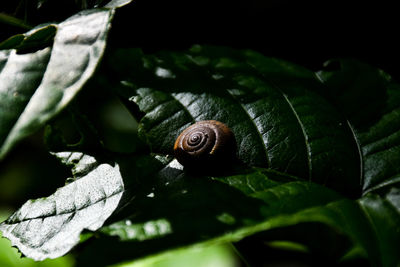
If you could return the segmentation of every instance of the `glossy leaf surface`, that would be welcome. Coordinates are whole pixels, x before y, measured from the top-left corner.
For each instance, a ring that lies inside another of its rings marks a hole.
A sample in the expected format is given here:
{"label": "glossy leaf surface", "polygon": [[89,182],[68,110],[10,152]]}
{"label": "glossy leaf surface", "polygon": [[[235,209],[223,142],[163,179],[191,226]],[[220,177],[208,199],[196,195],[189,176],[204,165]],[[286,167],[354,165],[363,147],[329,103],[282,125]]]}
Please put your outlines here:
{"label": "glossy leaf surface", "polygon": [[214,119],[227,124],[234,132],[238,145],[238,156],[245,164],[273,169],[328,186],[348,195],[357,195],[360,190],[360,161],[357,143],[345,118],[326,100],[319,93],[323,88],[312,72],[292,64],[268,58],[250,51],[238,51],[219,48],[195,47],[187,53],[161,53],[157,55],[145,56],[134,50],[120,51],[114,55],[110,65],[115,67],[126,88],[120,90],[122,95],[139,106],[140,110],[145,113],[139,130],[154,152],[172,154],[172,145],[180,132],[195,121]]}

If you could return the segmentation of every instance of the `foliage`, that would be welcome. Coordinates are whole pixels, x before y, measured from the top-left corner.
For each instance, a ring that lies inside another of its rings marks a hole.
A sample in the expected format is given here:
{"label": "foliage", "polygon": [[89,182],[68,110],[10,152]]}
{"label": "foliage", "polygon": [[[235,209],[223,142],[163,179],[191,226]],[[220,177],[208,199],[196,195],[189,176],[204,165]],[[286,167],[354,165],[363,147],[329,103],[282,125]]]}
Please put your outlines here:
{"label": "foliage", "polygon": [[[112,47],[106,50],[107,37],[116,8],[131,2],[113,0],[103,8],[85,10],[59,23],[41,25],[23,34],[15,35],[0,44],[0,157],[5,158],[16,144],[41,128],[45,128],[45,140],[50,153],[71,169],[72,175],[52,196],[28,201],[0,225],[0,230],[25,256],[38,260],[63,256],[72,250],[76,253],[77,266],[92,264],[103,266],[144,259],[157,259],[159,253],[179,254],[179,248],[202,248],[217,244],[234,243],[244,257],[249,244],[272,244],[308,253],[323,261],[345,263],[355,259],[368,260],[372,266],[395,266],[400,264],[398,251],[400,239],[399,161],[400,157],[399,84],[381,70],[353,60],[339,59],[327,62],[323,69],[315,73],[305,68],[282,60],[266,57],[254,51],[196,45],[186,51],[167,51],[147,54],[136,48],[123,49]],[[222,166],[217,170],[201,165],[202,173],[188,171],[173,158],[172,144],[182,130],[198,120],[221,120],[233,130],[237,143],[237,162],[232,166]],[[140,122],[132,140],[123,142],[131,151],[118,151],[107,146],[92,120],[98,110],[88,112],[92,103],[85,98],[94,99],[101,94],[117,95],[135,119],[121,124]],[[79,143],[71,144],[63,131],[57,125],[65,114],[68,110],[80,137]],[[263,255],[253,255],[245,261],[250,264],[263,259]],[[99,254],[106,247],[108,254]]]}

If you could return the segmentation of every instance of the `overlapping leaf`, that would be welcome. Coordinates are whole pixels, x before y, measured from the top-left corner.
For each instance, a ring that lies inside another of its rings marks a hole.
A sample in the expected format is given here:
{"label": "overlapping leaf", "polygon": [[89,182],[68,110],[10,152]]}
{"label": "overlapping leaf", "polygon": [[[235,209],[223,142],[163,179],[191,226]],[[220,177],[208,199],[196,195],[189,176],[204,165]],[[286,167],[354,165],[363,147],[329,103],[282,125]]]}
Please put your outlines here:
{"label": "overlapping leaf", "polygon": [[[376,266],[396,266],[400,261],[397,251],[400,235],[397,226],[400,222],[400,205],[396,162],[398,162],[396,119],[399,91],[395,84],[377,83],[387,95],[377,114],[364,105],[364,112],[375,117],[372,121],[365,119],[363,112],[353,113],[351,104],[343,101],[359,94],[349,90],[343,91],[334,102],[335,88],[343,88],[344,81],[327,71],[319,76],[329,87],[321,83],[312,72],[286,62],[267,58],[250,51],[239,51],[217,48],[195,47],[186,53],[161,53],[157,55],[143,55],[139,50],[121,50],[113,55],[108,62],[110,77],[119,79],[122,85],[115,87],[123,98],[134,103],[141,111],[132,110],[140,121],[140,134],[153,151],[162,155],[125,157],[112,156],[102,163],[116,171],[123,184],[118,191],[122,198],[106,212],[93,213],[85,219],[101,217],[101,223],[95,227],[73,220],[67,222],[77,234],[85,228],[95,230],[108,219],[99,231],[99,237],[80,254],[79,264],[100,266],[137,258],[178,247],[191,245],[238,241],[247,236],[277,228],[313,223],[326,225],[339,236],[343,236]],[[196,120],[215,119],[227,123],[235,133],[238,145],[238,157],[244,165],[228,168],[223,176],[199,176],[183,170],[182,166],[170,157],[173,143],[179,132]],[[29,230],[23,233],[10,229],[15,221],[15,228],[25,223],[24,216],[34,222],[35,216],[27,217],[18,212],[1,226],[11,240],[17,243],[21,250],[36,253],[42,246],[35,247],[35,236],[31,236]],[[75,167],[74,171],[80,178],[59,191],[88,178],[98,167],[89,164],[86,168]],[[369,138],[383,150],[386,157],[375,159],[366,157]],[[33,213],[43,211],[47,201],[57,198],[57,193],[29,210]],[[333,260],[337,260],[348,252],[349,247],[338,245]],[[96,195],[98,191],[93,183],[92,188],[82,193],[81,197]],[[106,170],[97,174],[98,180],[109,175]],[[108,247],[106,256],[98,254],[104,247]],[[372,172],[375,163],[380,173]],[[43,245],[53,240],[44,237]],[[51,218],[51,213],[44,213],[44,218]]]}
{"label": "overlapping leaf", "polygon": [[83,11],[59,24],[41,26],[23,35],[18,35],[2,43],[0,53],[0,159],[4,156],[16,142],[36,131],[65,107],[93,74],[103,54],[105,48],[107,35],[115,8],[131,1],[111,1],[108,8]]}

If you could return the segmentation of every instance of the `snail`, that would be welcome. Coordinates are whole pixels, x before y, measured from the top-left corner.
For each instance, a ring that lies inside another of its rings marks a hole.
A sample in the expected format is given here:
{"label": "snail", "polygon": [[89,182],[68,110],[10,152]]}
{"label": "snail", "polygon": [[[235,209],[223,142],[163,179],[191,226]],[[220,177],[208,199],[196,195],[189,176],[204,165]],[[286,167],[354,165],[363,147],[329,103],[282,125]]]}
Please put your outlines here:
{"label": "snail", "polygon": [[174,145],[174,153],[177,160],[185,167],[198,169],[198,170],[210,167],[212,168],[220,166],[222,164],[229,162],[234,158],[236,150],[236,142],[233,132],[224,124],[218,121],[211,120],[197,122],[185,129],[177,138]]}

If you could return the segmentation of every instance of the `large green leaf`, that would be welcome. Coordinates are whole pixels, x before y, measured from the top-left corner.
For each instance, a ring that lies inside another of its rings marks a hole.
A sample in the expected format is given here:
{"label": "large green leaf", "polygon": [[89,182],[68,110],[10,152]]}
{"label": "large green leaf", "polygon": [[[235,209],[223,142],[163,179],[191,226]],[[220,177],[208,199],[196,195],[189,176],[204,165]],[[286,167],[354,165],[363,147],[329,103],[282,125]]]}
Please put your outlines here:
{"label": "large green leaf", "polygon": [[4,50],[0,50],[0,158],[4,157],[7,152],[20,140],[36,131],[57,114],[69,103],[93,74],[103,54],[110,25],[116,7],[126,4],[131,1],[111,1],[109,7],[83,11],[58,24],[41,26],[23,35],[19,35],[9,39],[1,45]]}
{"label": "large green leaf", "polygon": [[268,167],[328,186],[348,195],[358,196],[360,191],[360,160],[356,141],[344,117],[326,100],[318,94],[322,87],[312,72],[291,64],[268,58],[249,51],[236,51],[227,49],[195,47],[187,53],[161,53],[157,55],[141,55],[139,51],[129,50],[122,50],[112,55],[110,62],[127,88],[120,90],[123,97],[137,104],[145,114],[140,123],[140,133],[149,144],[154,152],[172,154],[172,149],[175,139],[184,128],[196,121],[212,119],[226,123],[234,132],[238,143],[238,158],[250,166]]}

